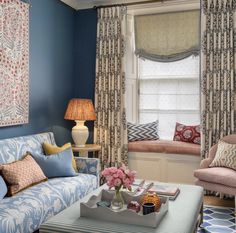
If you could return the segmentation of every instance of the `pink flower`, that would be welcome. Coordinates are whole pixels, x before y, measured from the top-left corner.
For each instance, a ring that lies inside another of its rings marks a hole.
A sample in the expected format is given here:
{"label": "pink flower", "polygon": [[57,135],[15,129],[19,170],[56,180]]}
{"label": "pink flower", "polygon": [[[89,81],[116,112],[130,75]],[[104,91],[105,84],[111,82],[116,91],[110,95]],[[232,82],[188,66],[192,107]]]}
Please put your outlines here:
{"label": "pink flower", "polygon": [[128,175],[128,176],[131,181],[131,183],[133,183],[136,175],[136,171],[130,171]]}
{"label": "pink flower", "polygon": [[116,179],[114,179],[114,185],[115,187],[119,187],[122,183],[122,181],[118,178]]}
{"label": "pink flower", "polygon": [[116,174],[114,173],[116,173],[118,169],[115,167],[110,167],[109,169],[110,173]]}
{"label": "pink flower", "polygon": [[125,175],[122,170],[118,170],[117,173],[118,177],[121,179],[122,179],[126,176]]}
{"label": "pink flower", "polygon": [[123,180],[123,185],[125,188],[129,188],[131,185],[130,179],[128,178],[127,178]]}
{"label": "pink flower", "polygon": [[130,171],[128,175],[130,177],[135,177],[137,173],[136,171]]}
{"label": "pink flower", "polygon": [[113,187],[117,188],[121,188],[123,185],[123,189],[124,188],[130,189],[132,184],[133,183],[135,178],[136,173],[137,172],[129,170],[124,164],[119,168],[113,167],[107,168],[106,167],[102,173],[102,176],[106,178],[107,184],[110,190]]}
{"label": "pink flower", "polygon": [[110,174],[110,170],[107,168],[105,168],[102,173],[103,176],[106,176]]}
{"label": "pink flower", "polygon": [[114,178],[118,178],[118,176],[119,178],[118,173],[114,173],[113,176]]}
{"label": "pink flower", "polygon": [[114,178],[113,177],[112,175],[108,175],[107,177],[106,175],[106,180],[109,181],[110,181]]}

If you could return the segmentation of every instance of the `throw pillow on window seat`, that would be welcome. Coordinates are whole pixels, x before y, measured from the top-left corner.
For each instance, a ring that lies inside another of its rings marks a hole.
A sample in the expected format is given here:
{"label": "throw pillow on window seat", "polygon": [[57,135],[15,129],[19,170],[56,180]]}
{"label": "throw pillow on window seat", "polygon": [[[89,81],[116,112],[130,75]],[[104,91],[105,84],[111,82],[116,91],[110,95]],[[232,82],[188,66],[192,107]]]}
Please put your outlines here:
{"label": "throw pillow on window seat", "polygon": [[[60,147],[59,147],[55,145],[53,145],[47,142],[44,142],[43,145],[44,153],[45,151],[46,155],[51,155],[56,154],[65,150],[69,148],[71,148],[71,143],[67,143]],[[79,172],[78,171],[75,159],[72,151],[71,151],[73,156],[72,159],[72,165],[75,171],[75,172]]]}
{"label": "throw pillow on window seat", "polygon": [[72,156],[73,158],[72,148],[69,148],[65,150],[56,154],[55,154],[48,156],[34,152],[29,152],[33,157],[39,165],[45,174],[48,178],[61,177],[65,177],[76,176],[77,174],[74,170],[72,166]]}
{"label": "throw pillow on window seat", "polygon": [[159,139],[158,130],[158,119],[157,121],[149,123],[143,124],[134,124],[129,122],[127,123],[128,139],[129,142],[138,141],[153,140],[157,140]]}
{"label": "throw pillow on window seat", "polygon": [[47,178],[40,167],[32,157],[31,155],[26,155],[22,160],[16,161],[8,164],[4,164],[0,165],[0,170],[1,174],[6,182],[8,187],[8,195],[12,196],[22,190],[39,183],[47,180]]}
{"label": "throw pillow on window seat", "polygon": [[236,144],[230,144],[223,141],[219,140],[217,148],[216,154],[213,161],[212,162],[209,166],[210,167],[223,167],[230,168],[236,171]]}
{"label": "throw pillow on window seat", "polygon": [[174,136],[173,141],[179,141],[191,143],[198,144],[200,145],[200,125],[193,126],[189,126],[176,122],[176,124]]}

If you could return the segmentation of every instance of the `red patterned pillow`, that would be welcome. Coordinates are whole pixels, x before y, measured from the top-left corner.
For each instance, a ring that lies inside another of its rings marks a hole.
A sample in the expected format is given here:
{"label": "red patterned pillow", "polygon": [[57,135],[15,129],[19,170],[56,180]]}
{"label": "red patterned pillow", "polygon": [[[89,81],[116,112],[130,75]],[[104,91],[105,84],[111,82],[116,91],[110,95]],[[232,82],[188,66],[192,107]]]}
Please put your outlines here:
{"label": "red patterned pillow", "polygon": [[200,145],[200,125],[192,126],[187,126],[176,122],[175,132],[173,140],[175,141],[179,141],[191,143],[198,144]]}

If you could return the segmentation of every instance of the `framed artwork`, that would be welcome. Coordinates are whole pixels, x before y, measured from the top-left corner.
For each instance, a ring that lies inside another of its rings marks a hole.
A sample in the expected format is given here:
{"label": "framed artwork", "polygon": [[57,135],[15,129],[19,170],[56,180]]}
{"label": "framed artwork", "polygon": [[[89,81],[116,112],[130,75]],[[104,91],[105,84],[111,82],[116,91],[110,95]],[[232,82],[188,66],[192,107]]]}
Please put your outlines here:
{"label": "framed artwork", "polygon": [[13,125],[24,124],[28,123],[29,107],[29,4],[23,2],[19,0],[0,0],[0,127]]}

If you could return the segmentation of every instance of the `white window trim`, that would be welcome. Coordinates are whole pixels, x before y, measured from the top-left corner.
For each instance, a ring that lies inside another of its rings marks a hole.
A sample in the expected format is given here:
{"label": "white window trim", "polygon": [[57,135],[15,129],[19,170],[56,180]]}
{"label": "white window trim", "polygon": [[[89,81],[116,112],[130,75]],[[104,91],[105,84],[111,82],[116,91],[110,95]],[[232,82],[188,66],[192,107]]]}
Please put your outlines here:
{"label": "white window trim", "polygon": [[167,1],[152,3],[145,4],[139,5],[138,4],[136,5],[128,6],[127,9],[127,13],[130,15],[138,15],[158,13],[167,12],[173,12],[189,10],[193,10],[200,9],[200,0],[173,0],[171,1]]}

